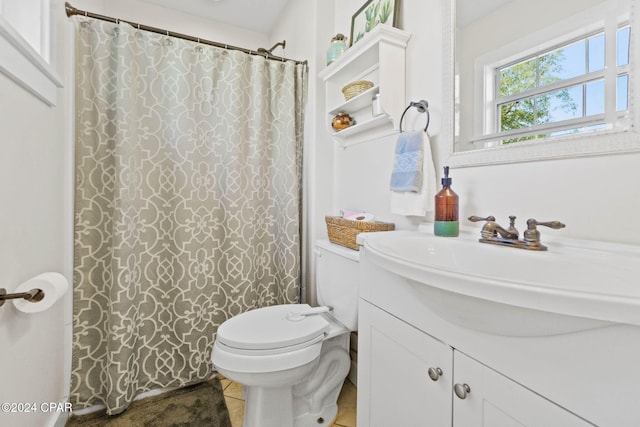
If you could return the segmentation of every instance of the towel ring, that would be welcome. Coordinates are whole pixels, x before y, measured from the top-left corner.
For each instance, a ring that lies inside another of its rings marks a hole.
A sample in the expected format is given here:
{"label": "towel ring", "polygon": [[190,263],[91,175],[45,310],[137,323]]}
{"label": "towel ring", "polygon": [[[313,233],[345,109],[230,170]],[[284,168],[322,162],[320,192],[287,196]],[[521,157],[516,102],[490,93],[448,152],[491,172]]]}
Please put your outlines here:
{"label": "towel ring", "polygon": [[421,113],[426,113],[426,124],[424,130],[426,132],[428,128],[430,120],[430,115],[428,109],[428,102],[425,100],[421,100],[416,102],[411,102],[405,109],[401,117],[400,122],[399,129],[402,133],[402,125],[403,119],[406,113],[410,108],[414,107]]}

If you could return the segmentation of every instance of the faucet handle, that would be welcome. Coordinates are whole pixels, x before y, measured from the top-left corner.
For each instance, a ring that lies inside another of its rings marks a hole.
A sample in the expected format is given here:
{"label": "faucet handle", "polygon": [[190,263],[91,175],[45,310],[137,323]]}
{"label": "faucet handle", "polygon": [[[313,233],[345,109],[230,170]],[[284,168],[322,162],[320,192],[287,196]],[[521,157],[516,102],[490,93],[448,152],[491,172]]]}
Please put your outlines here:
{"label": "faucet handle", "polygon": [[486,221],[494,221],[496,220],[494,216],[481,217],[477,216],[472,216],[468,217],[468,220],[473,222]]}
{"label": "faucet handle", "polygon": [[532,218],[527,221],[527,225],[533,224],[533,229],[537,225],[539,225],[549,227],[553,229],[557,229],[564,228],[566,225],[558,221],[540,222]]}
{"label": "faucet handle", "polygon": [[540,225],[556,229],[564,228],[566,225],[558,221],[540,222],[532,218],[527,220],[527,230],[523,234],[523,239],[525,243],[530,246],[536,247],[540,247],[541,250],[546,250],[545,246],[540,244],[540,232],[536,229],[537,225]]}
{"label": "faucet handle", "polygon": [[496,236],[497,234],[496,228],[497,224],[495,222],[495,217],[493,216],[482,217],[476,216],[471,216],[467,219],[473,222],[486,221],[486,224],[483,225],[481,232],[481,237],[484,239],[490,239]]}

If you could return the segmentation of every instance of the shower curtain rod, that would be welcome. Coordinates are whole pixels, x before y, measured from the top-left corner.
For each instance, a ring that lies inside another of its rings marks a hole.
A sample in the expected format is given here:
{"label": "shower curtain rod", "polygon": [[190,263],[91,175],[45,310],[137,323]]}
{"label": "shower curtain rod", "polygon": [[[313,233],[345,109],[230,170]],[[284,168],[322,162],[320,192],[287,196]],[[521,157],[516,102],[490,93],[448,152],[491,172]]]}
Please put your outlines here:
{"label": "shower curtain rod", "polygon": [[269,50],[262,48],[255,50],[248,49],[191,36],[133,22],[117,18],[110,17],[78,9],[72,6],[69,2],[65,2],[65,10],[68,17],[79,15],[118,24],[122,22],[126,23],[141,30],[147,31],[168,36],[187,40],[230,50],[235,50],[254,55],[262,56],[267,59],[281,61],[292,61],[296,64],[307,64],[307,60],[301,61],[289,59],[271,54],[271,52],[277,45],[282,45],[284,49],[285,42],[279,43]]}

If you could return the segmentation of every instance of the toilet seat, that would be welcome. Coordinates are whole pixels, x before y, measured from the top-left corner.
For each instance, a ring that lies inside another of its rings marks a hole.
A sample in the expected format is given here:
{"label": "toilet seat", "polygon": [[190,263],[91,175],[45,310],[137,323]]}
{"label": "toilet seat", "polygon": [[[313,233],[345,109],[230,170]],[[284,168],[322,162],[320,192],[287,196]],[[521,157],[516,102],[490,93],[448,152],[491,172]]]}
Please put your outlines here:
{"label": "toilet seat", "polygon": [[327,333],[331,324],[321,315],[306,316],[303,320],[294,321],[287,318],[288,313],[303,312],[311,308],[308,304],[286,304],[262,308],[243,313],[228,320],[219,327],[216,340],[227,347],[239,350],[248,350],[252,353],[265,353],[272,354],[294,350],[296,346],[306,343],[311,345]]}
{"label": "toilet seat", "polygon": [[307,342],[311,345],[315,338],[322,337],[329,329],[329,323],[322,315],[306,316],[303,320],[297,321],[288,320],[286,315],[292,312],[301,312],[312,308],[307,304],[283,304],[249,311],[233,317],[222,324],[218,329],[216,340],[228,347],[240,350],[270,350],[270,354],[277,353],[280,348],[283,352],[290,351],[290,347]]}
{"label": "toilet seat", "polygon": [[288,320],[287,315],[292,312],[303,312],[311,308],[308,304],[287,304],[253,310],[234,317],[226,321],[219,327],[214,347],[215,363],[217,368],[232,370],[240,372],[266,372],[290,369],[310,363],[319,356],[322,343],[331,325],[323,315],[313,315],[297,321]]}

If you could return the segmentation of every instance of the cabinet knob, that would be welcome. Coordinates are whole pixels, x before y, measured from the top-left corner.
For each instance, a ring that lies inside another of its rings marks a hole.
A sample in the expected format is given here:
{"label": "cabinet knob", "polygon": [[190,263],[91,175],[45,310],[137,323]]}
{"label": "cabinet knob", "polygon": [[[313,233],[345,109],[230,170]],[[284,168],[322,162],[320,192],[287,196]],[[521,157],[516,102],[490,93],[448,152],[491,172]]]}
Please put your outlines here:
{"label": "cabinet knob", "polygon": [[442,377],[443,371],[440,369],[442,368],[436,367],[437,368],[430,367],[428,370],[428,374],[429,378],[433,381],[438,381],[441,375]]}
{"label": "cabinet knob", "polygon": [[469,395],[470,391],[470,388],[468,384],[460,384],[458,383],[454,385],[454,391],[457,397],[461,399],[466,399],[468,393]]}

